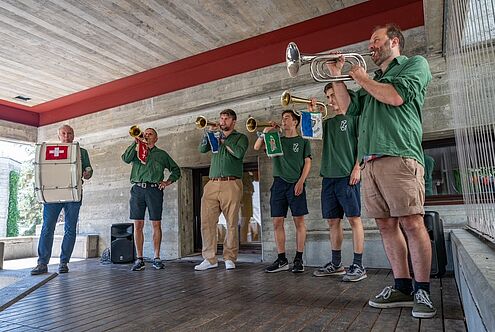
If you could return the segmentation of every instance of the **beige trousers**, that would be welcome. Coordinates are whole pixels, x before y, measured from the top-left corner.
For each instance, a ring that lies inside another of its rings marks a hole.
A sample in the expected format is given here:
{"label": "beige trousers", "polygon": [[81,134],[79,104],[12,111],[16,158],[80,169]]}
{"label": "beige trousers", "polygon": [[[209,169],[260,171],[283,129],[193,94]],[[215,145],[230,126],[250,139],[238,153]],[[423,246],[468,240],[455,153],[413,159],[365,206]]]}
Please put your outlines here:
{"label": "beige trousers", "polygon": [[240,203],[242,196],[242,181],[238,179],[227,181],[210,181],[205,185],[201,203],[201,223],[202,245],[202,256],[212,264],[217,262],[216,256],[217,244],[217,226],[220,214],[223,213],[227,223],[227,227],[226,234],[223,246],[223,254],[224,260],[229,260],[236,261],[238,253],[238,227]]}

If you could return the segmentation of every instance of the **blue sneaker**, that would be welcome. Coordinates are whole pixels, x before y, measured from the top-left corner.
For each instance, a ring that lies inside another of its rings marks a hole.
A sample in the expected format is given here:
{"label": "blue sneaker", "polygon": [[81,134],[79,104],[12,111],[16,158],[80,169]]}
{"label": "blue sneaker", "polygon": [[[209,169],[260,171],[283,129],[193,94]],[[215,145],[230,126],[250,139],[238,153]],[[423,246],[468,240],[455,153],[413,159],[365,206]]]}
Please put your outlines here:
{"label": "blue sneaker", "polygon": [[137,259],[131,269],[131,271],[140,271],[145,269],[145,265],[144,260],[140,259]]}
{"label": "blue sneaker", "polygon": [[156,269],[158,270],[163,269],[164,269],[165,266],[164,265],[160,258],[154,258],[152,266]]}
{"label": "blue sneaker", "polygon": [[352,264],[347,271],[342,280],[348,282],[356,282],[361,280],[367,278],[367,276],[365,268],[356,264]]}

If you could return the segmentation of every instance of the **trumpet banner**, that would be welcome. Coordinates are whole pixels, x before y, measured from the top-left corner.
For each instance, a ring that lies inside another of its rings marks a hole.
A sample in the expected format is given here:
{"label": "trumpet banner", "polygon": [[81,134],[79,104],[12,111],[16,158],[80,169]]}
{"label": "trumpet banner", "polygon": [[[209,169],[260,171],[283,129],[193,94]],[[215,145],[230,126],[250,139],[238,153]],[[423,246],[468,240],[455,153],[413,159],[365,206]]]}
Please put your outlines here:
{"label": "trumpet banner", "polygon": [[323,136],[322,115],[320,112],[301,112],[301,129],[302,137],[308,139],[316,139],[321,140]]}
{"label": "trumpet banner", "polygon": [[140,161],[142,164],[146,164],[146,162],[149,152],[149,150],[146,143],[143,141],[139,139],[138,140],[136,148],[137,156]]}
{"label": "trumpet banner", "polygon": [[212,132],[208,131],[207,134],[208,140],[211,148],[211,152],[214,153],[218,153],[219,149],[219,139],[220,133],[218,132]]}
{"label": "trumpet banner", "polygon": [[266,149],[266,153],[268,157],[274,157],[283,155],[283,153],[281,141],[279,133],[276,131],[272,132],[269,132],[264,134],[264,140]]}

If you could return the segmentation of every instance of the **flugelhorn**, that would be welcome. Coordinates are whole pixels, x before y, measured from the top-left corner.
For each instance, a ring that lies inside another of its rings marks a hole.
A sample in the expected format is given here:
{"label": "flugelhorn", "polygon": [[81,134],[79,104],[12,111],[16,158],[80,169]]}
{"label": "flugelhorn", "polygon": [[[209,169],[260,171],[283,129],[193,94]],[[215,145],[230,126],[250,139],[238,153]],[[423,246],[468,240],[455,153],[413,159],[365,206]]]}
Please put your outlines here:
{"label": "flugelhorn", "polygon": [[220,125],[218,123],[207,120],[204,116],[200,116],[196,118],[195,124],[197,129],[202,129],[206,127],[207,126],[216,126]]}
{"label": "flugelhorn", "polygon": [[286,60],[287,70],[290,77],[296,77],[301,66],[310,63],[310,69],[311,75],[316,82],[339,82],[351,80],[353,78],[349,75],[331,75],[326,68],[326,62],[336,62],[343,55],[346,62],[352,65],[360,65],[366,72],[367,66],[363,57],[373,55],[373,52],[360,54],[356,53],[334,54],[316,54],[312,55],[308,54],[301,54],[295,42],[290,42],[287,47],[286,52]]}
{"label": "flugelhorn", "polygon": [[[287,90],[286,90],[282,93],[281,98],[281,104],[284,108],[291,104],[311,104],[313,100],[298,97],[291,95],[289,91]],[[316,104],[323,107],[325,111],[322,119],[326,119],[328,115],[328,111],[326,105],[322,102],[317,101]],[[301,112],[296,110],[294,110],[294,114],[295,113],[299,116],[301,116]]]}
{"label": "flugelhorn", "polygon": [[130,127],[129,132],[130,136],[134,138],[139,138],[143,139],[144,138],[144,134],[137,125],[134,125]]}
{"label": "flugelhorn", "polygon": [[[271,127],[273,126],[269,123],[271,122],[262,122],[258,121],[254,118],[253,117],[249,117],[246,122],[246,128],[248,132],[254,132],[259,128]],[[275,127],[279,127],[279,125],[275,123]]]}

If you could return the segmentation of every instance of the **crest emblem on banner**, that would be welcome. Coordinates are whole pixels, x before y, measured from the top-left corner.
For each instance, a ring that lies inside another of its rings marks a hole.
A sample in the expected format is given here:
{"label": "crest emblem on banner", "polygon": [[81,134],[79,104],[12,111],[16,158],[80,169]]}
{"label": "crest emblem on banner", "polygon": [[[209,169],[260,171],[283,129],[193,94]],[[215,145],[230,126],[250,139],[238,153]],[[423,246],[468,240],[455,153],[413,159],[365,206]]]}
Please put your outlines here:
{"label": "crest emblem on banner", "polygon": [[283,155],[283,152],[279,133],[275,131],[273,132],[269,132],[264,134],[264,140],[266,148],[266,153],[268,157],[272,157],[279,156]]}

